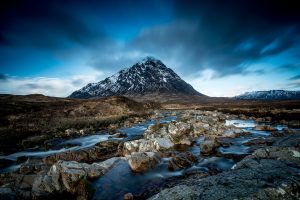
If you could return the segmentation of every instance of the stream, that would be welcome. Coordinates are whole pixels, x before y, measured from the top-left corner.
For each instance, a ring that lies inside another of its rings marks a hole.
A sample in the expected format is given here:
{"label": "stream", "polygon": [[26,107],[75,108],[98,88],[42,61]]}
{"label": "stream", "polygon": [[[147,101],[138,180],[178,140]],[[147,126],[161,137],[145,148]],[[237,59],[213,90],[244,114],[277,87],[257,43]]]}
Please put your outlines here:
{"label": "stream", "polygon": [[[212,156],[210,157],[202,157],[199,161],[188,168],[175,171],[170,171],[168,168],[168,163],[171,158],[163,158],[159,164],[155,168],[143,173],[132,173],[126,160],[119,160],[112,169],[92,183],[96,191],[93,200],[109,199],[123,199],[124,194],[129,193],[136,195],[152,186],[158,187],[168,179],[183,176],[187,173],[192,173],[193,171],[202,172],[200,171],[207,172],[212,169],[218,171],[230,170],[236,162],[232,159],[221,157]],[[73,151],[93,146],[99,142],[108,140],[113,135],[109,135],[108,132],[95,133],[97,134],[66,140],[61,142],[53,149],[47,151],[29,150],[19,152],[4,156],[0,156],[0,159],[8,159],[14,161],[12,165],[6,168],[0,169],[0,173],[9,172],[17,170],[20,166],[16,161],[21,157],[26,157],[41,158],[58,153],[69,151]],[[227,147],[219,147],[218,150],[221,154],[249,154],[249,147],[243,144],[254,138],[261,137],[265,138],[269,136],[271,132],[269,131],[261,131],[253,130],[254,127],[258,125],[270,125],[278,130],[280,133],[286,126],[278,124],[275,125],[267,123],[258,123],[253,120],[240,120],[225,120],[225,126],[233,126],[241,128],[250,134],[235,138],[230,138],[230,145]],[[116,131],[125,133],[127,137],[118,139],[126,141],[132,140],[143,135],[144,131],[151,125],[156,123],[157,120],[148,120],[142,123],[136,124],[129,128],[121,128]],[[196,142],[191,146],[177,146],[172,150],[175,152],[184,152],[188,151],[194,154],[195,156],[200,157],[200,145],[204,138],[203,136],[196,139]],[[160,123],[168,123],[178,118],[175,116],[168,116],[160,119]]]}

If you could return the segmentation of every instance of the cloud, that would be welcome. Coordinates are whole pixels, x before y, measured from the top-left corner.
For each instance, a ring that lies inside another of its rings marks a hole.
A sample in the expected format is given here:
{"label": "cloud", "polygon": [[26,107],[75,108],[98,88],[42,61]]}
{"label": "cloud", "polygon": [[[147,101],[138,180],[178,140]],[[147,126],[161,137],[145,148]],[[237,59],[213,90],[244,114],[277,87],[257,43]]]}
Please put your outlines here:
{"label": "cloud", "polygon": [[300,75],[295,75],[297,76],[294,76],[288,79],[291,80],[300,80]]}
{"label": "cloud", "polygon": [[73,76],[69,78],[57,78],[41,77],[27,78],[11,77],[9,76],[4,80],[0,82],[0,93],[18,94],[22,95],[29,94],[37,94],[37,93],[46,95],[50,96],[65,97],[69,95],[74,91],[82,87],[91,82],[95,82],[104,77],[102,73],[98,73],[91,75],[79,75]]}
{"label": "cloud", "polygon": [[285,64],[278,67],[279,70],[284,71],[290,71],[299,70],[300,68],[300,63],[295,63],[293,64]]}
{"label": "cloud", "polygon": [[43,2],[36,0],[29,0],[21,2],[16,0],[6,1],[1,2],[1,14],[0,25],[1,29],[0,34],[0,44],[6,46],[11,46],[15,47],[26,46],[42,49],[51,50],[55,50],[69,48],[75,45],[80,45],[84,46],[91,45],[96,41],[106,36],[105,35],[100,28],[96,30],[89,27],[87,23],[78,16],[75,12],[76,11],[68,1],[59,1],[55,0],[47,2]]}
{"label": "cloud", "polygon": [[[300,11],[299,5],[292,0],[277,2],[267,0],[263,1],[253,0],[221,2],[223,1],[188,1],[174,1],[174,14],[172,23],[165,23],[156,25],[142,29],[136,37],[121,47],[115,46],[113,50],[106,54],[104,50],[100,50],[99,56],[94,58],[94,62],[89,63],[96,68],[102,69],[106,66],[110,67],[118,65],[121,66],[132,64],[143,55],[149,55],[157,57],[170,67],[173,68],[182,75],[186,76],[209,69],[215,72],[213,78],[237,74],[247,75],[252,73],[257,74],[262,74],[267,71],[264,69],[248,70],[254,64],[258,63],[265,58],[277,56],[287,51],[296,46],[300,47],[300,17],[298,14]],[[130,57],[130,52],[135,52],[136,57]]]}
{"label": "cloud", "polygon": [[0,81],[6,80],[7,79],[7,75],[3,74],[0,74]]}

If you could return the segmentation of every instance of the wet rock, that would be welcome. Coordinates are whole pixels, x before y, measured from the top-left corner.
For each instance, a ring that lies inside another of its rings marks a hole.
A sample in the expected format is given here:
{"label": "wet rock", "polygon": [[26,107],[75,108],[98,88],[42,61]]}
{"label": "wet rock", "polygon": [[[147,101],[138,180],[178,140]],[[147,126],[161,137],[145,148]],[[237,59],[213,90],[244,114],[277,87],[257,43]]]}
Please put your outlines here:
{"label": "wet rock", "polygon": [[248,157],[251,158],[261,159],[264,158],[271,159],[275,159],[283,161],[290,164],[294,164],[300,166],[300,150],[299,148],[289,147],[265,147],[267,148],[263,148],[259,149],[252,153],[252,155]]}
{"label": "wet rock", "polygon": [[174,144],[187,144],[187,142],[190,146],[191,142],[189,138],[190,135],[189,134],[191,133],[192,129],[190,124],[182,122],[177,122],[175,123],[170,123],[168,126],[168,132]]}
{"label": "wet rock", "polygon": [[254,126],[254,130],[261,131],[277,131],[277,129],[271,126],[267,125],[259,125],[255,127]]}
{"label": "wet rock", "polygon": [[15,184],[17,188],[22,189],[31,189],[32,187],[32,185],[36,177],[36,174],[31,174],[29,175],[21,175],[17,177]]}
{"label": "wet rock", "polygon": [[43,163],[41,159],[37,159],[32,158],[28,159],[25,163],[21,164],[19,171],[22,174],[37,173],[41,171],[45,168],[46,168],[45,164]]}
{"label": "wet rock", "polygon": [[0,200],[16,200],[17,198],[15,191],[13,191],[13,189],[9,187],[0,187]]}
{"label": "wet rock", "polygon": [[133,196],[132,193],[126,193],[123,198],[123,200],[133,200]]}
{"label": "wet rock", "polygon": [[233,138],[240,137],[240,136],[250,134],[246,132],[239,128],[233,127],[231,127],[226,130],[225,131],[223,135],[225,137],[229,137]]}
{"label": "wet rock", "polygon": [[128,163],[130,167],[133,172],[144,172],[154,167],[159,163],[160,159],[160,158],[157,153],[151,152],[140,152],[138,153],[133,153],[128,160]]}
{"label": "wet rock", "polygon": [[248,165],[241,168],[234,168],[234,170],[223,172],[216,175],[200,179],[193,179],[193,176],[183,180],[182,183],[174,187],[163,190],[149,199],[157,200],[168,199],[205,199],[209,200],[220,199],[292,199],[298,199],[300,194],[300,178],[295,171],[282,162],[277,160],[266,159],[262,159],[257,162],[255,159],[251,165],[249,161]]}
{"label": "wet rock", "polygon": [[168,168],[173,171],[178,169],[180,168],[182,169],[190,166],[198,160],[193,154],[189,152],[184,152],[186,153],[182,153],[175,155],[174,154],[172,158],[169,162]]}
{"label": "wet rock", "polygon": [[113,135],[109,137],[111,138],[122,138],[127,137],[127,134],[126,133],[118,132]]}
{"label": "wet rock", "polygon": [[120,160],[120,158],[112,158],[100,163],[94,163],[90,165],[85,163],[80,163],[73,161],[59,161],[53,165],[51,167],[47,174],[38,176],[34,179],[32,189],[33,194],[37,197],[42,196],[46,194],[61,193],[66,192],[77,196],[77,199],[84,199],[88,196],[87,192],[92,191],[91,185],[86,179],[94,179],[99,177],[105,173],[111,168],[113,167],[116,162]]}
{"label": "wet rock", "polygon": [[154,140],[153,138],[153,143],[154,145],[156,150],[158,151],[162,151],[172,148],[174,145],[170,139],[166,138],[155,138]]}
{"label": "wet rock", "polygon": [[197,199],[197,198],[199,195],[193,186],[179,185],[180,186],[176,186],[169,189],[165,189],[163,190],[159,193],[148,199],[149,200],[184,200],[182,199],[190,200]]}
{"label": "wet rock", "polygon": [[205,138],[205,139],[200,145],[200,151],[202,155],[210,155],[215,153],[216,152],[216,148],[220,146],[216,139],[214,138]]}
{"label": "wet rock", "polygon": [[300,134],[292,134],[288,135],[278,139],[274,144],[274,146],[285,147],[300,147]]}
{"label": "wet rock", "polygon": [[170,139],[166,138],[153,138],[155,139],[150,139],[148,140],[142,139],[131,141],[125,142],[123,148],[123,155],[126,156],[130,155],[135,152],[158,152],[166,150],[174,146],[174,145]]}
{"label": "wet rock", "polygon": [[259,137],[251,139],[244,143],[243,144],[247,146],[262,145],[266,145],[271,146],[275,141],[276,140],[272,138],[268,138]]}
{"label": "wet rock", "polygon": [[49,156],[43,159],[44,163],[50,165],[55,163],[59,160],[69,161],[88,162],[92,162],[96,161],[103,160],[116,156],[118,150],[118,146],[122,142],[118,140],[108,140],[106,141],[100,142],[98,143],[93,147],[82,149],[75,151],[69,151]]}

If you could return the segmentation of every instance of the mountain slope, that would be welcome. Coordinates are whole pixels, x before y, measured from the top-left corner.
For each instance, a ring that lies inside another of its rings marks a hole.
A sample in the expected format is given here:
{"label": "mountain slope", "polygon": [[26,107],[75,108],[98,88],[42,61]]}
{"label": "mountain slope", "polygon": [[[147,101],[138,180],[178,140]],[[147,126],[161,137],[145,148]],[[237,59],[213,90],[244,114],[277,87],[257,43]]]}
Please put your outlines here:
{"label": "mountain slope", "polygon": [[267,91],[259,91],[247,92],[238,96],[234,97],[237,99],[252,100],[285,100],[300,99],[300,91],[296,91],[278,90],[271,90]]}
{"label": "mountain slope", "polygon": [[141,95],[158,92],[161,93],[178,93],[188,95],[203,95],[198,92],[190,85],[183,80],[171,69],[166,67],[161,61],[156,59],[152,57],[147,57],[141,61],[137,63],[130,68],[119,71],[118,73],[101,81],[97,83],[91,83],[87,85],[81,89],[76,91],[72,93],[69,97],[74,98],[87,98],[109,96],[134,96]]}

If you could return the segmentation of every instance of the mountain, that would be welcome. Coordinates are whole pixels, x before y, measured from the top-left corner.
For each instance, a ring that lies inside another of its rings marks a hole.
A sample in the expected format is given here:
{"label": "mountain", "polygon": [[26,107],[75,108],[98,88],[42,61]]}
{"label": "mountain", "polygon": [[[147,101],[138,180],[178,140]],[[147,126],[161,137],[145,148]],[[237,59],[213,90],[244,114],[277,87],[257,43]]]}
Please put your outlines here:
{"label": "mountain", "polygon": [[296,91],[278,90],[271,90],[267,91],[257,91],[247,92],[238,96],[234,97],[237,99],[252,100],[285,100],[300,99],[300,91]]}
{"label": "mountain", "polygon": [[167,67],[159,60],[152,57],[146,57],[141,61],[135,64],[131,67],[127,69],[123,69],[116,74],[105,79],[97,83],[90,83],[84,87],[72,93],[69,97],[74,98],[88,98],[110,96],[139,96],[154,93],[177,94],[190,95],[194,95],[205,96],[198,92],[190,85],[183,80],[171,69]]}

